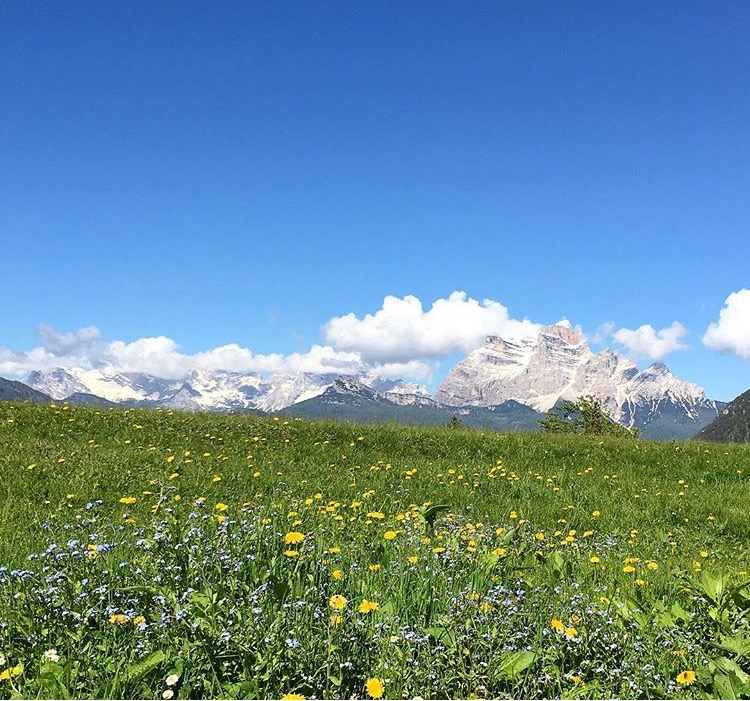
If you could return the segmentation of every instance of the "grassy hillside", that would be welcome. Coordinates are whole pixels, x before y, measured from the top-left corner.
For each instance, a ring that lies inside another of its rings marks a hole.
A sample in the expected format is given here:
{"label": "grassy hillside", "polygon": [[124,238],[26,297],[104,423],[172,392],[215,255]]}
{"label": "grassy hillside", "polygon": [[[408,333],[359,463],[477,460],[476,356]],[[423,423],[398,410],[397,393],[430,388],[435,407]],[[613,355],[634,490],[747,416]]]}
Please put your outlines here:
{"label": "grassy hillside", "polygon": [[373,427],[213,414],[0,404],[0,566],[0,655],[0,694],[94,697],[176,697],[387,696],[637,697],[642,696],[696,697],[750,692],[748,619],[750,555],[750,447],[696,443],[673,443],[383,426]]}

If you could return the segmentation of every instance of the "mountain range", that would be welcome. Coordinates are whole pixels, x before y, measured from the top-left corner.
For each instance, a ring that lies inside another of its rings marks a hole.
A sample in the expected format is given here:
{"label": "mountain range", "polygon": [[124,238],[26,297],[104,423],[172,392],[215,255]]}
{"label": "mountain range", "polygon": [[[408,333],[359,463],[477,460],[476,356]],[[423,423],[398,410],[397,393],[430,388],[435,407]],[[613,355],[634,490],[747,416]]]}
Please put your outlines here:
{"label": "mountain range", "polygon": [[363,422],[395,422],[415,424],[444,424],[455,415],[463,424],[496,430],[536,430],[538,419],[561,400],[588,394],[600,397],[615,420],[639,428],[644,437],[667,439],[691,437],[719,415],[725,404],[708,399],[700,387],[675,377],[664,364],[656,363],[642,370],[617,351],[592,352],[581,331],[564,321],[542,329],[534,338],[510,339],[491,336],[451,370],[432,397],[424,387],[401,380],[386,380],[367,373],[356,377],[327,374],[302,373],[264,377],[257,374],[225,371],[194,370],[179,379],[165,379],[142,373],[109,372],[97,369],[63,368],[31,372],[23,383],[0,384],[0,398],[67,401],[77,404],[160,406],[187,411],[250,411],[279,412],[312,418],[333,417]]}

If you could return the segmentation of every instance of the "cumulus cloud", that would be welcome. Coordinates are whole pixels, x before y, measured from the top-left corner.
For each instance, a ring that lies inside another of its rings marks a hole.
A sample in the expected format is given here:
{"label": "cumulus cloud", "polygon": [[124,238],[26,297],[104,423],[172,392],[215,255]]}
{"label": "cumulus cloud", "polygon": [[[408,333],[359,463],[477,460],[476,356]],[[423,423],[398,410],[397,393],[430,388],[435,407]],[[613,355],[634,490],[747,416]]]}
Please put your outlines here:
{"label": "cumulus cloud", "polygon": [[360,319],[353,313],[331,319],[323,328],[325,340],[337,349],[360,353],[366,361],[378,363],[401,363],[416,359],[431,359],[442,358],[458,351],[468,351],[480,345],[488,335],[498,335],[508,338],[523,338],[536,336],[541,326],[526,319],[518,320],[511,318],[506,307],[498,302],[487,299],[480,302],[467,296],[465,292],[455,291],[446,298],[436,300],[427,311],[417,297],[409,295],[402,298],[386,296],[379,310]]}
{"label": "cumulus cloud", "polygon": [[[306,372],[319,373],[354,374],[366,370],[365,364],[359,354],[335,349],[329,346],[313,345],[306,353],[278,354],[257,354],[237,344],[229,344],[193,354],[182,353],[176,341],[166,336],[146,337],[130,342],[119,341],[104,342],[101,333],[94,327],[61,333],[46,325],[38,329],[42,345],[28,351],[16,352],[0,348],[0,376],[24,378],[33,370],[46,370],[58,367],[79,367],[85,369],[98,369],[108,373],[129,372],[141,372],[168,379],[179,379],[192,370],[224,370],[264,374]],[[384,368],[382,375],[386,376],[388,369]]]}
{"label": "cumulus cloud", "polygon": [[43,349],[51,355],[60,357],[69,355],[88,354],[97,347],[101,339],[101,331],[96,327],[92,326],[86,327],[70,332],[59,332],[47,324],[41,324],[38,329],[38,333]]}
{"label": "cumulus cloud", "polygon": [[444,298],[434,301],[428,310],[416,296],[386,297],[380,309],[359,319],[353,314],[333,318],[323,328],[324,343],[312,345],[306,352],[286,354],[256,354],[251,349],[232,343],[194,353],[183,353],[175,339],[162,335],[131,340],[105,340],[98,328],[91,326],[63,333],[46,324],[39,326],[40,345],[28,351],[16,352],[0,348],[0,375],[24,379],[31,370],[47,370],[57,367],[72,367],[101,370],[109,374],[124,372],[140,372],[167,379],[179,379],[192,370],[219,370],[264,374],[288,373],[353,374],[367,373],[386,379],[406,378],[430,382],[441,360],[457,352],[470,350],[480,345],[488,334],[517,339],[536,336],[541,326],[526,320],[512,319],[506,307],[497,301],[472,299],[464,292],[457,291]]}
{"label": "cumulus cloud", "polygon": [[621,328],[612,335],[613,339],[627,349],[629,355],[634,359],[648,359],[660,361],[670,353],[688,348],[681,342],[687,333],[684,326],[675,320],[669,327],[657,331],[649,324],[645,324],[634,330]]}
{"label": "cumulus cloud", "polygon": [[704,334],[702,341],[709,348],[716,351],[733,354],[750,361],[750,289],[743,288],[730,294],[724,302],[724,306],[720,312],[718,322],[711,323]]}
{"label": "cumulus cloud", "polygon": [[589,335],[589,342],[596,344],[603,344],[611,337],[616,325],[610,320],[599,325],[593,334]]}

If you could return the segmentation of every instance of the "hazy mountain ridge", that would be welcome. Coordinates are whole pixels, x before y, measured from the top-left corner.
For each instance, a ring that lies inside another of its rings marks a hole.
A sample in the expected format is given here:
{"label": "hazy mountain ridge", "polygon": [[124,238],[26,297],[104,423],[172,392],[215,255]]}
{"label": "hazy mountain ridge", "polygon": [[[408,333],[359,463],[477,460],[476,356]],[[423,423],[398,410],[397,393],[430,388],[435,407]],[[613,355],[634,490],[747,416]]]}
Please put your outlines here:
{"label": "hazy mountain ridge", "polygon": [[536,338],[508,339],[490,335],[482,346],[470,352],[447,375],[432,398],[424,387],[401,380],[382,379],[370,373],[358,376],[306,373],[270,375],[224,371],[195,370],[178,379],[165,379],[142,373],[121,373],[68,367],[30,373],[26,381],[30,388],[58,401],[103,405],[154,406],[190,411],[249,411],[280,412],[295,407],[294,413],[314,417],[335,416],[352,420],[438,424],[447,422],[454,414],[467,417],[467,424],[515,430],[535,430],[537,418],[562,400],[590,394],[606,401],[609,413],[621,423],[639,428],[645,438],[689,438],[717,417],[724,405],[706,398],[703,388],[675,377],[663,363],[655,363],[643,370],[617,351],[592,352],[581,331],[565,321],[542,329]]}
{"label": "hazy mountain ridge", "polygon": [[[165,379],[142,373],[108,373],[103,371],[74,368],[57,368],[47,371],[35,371],[29,374],[26,381],[30,387],[58,401],[66,400],[74,394],[90,394],[115,403],[139,406],[159,406],[188,411],[223,411],[256,410],[273,412],[320,395],[341,376],[334,374],[299,373],[291,375],[273,375],[267,379],[255,374],[221,371],[193,370],[180,379]],[[379,388],[379,396],[391,399],[396,403],[413,404],[432,401],[425,388],[399,380],[385,380],[372,375],[365,375],[357,379],[364,385]]]}

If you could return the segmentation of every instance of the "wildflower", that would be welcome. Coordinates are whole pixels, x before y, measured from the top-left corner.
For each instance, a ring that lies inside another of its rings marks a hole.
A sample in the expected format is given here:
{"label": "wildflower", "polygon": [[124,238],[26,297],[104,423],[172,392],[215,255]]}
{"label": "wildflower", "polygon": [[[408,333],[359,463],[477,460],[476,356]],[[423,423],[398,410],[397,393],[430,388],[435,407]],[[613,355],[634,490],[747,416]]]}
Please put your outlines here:
{"label": "wildflower", "polygon": [[303,542],[305,536],[303,533],[296,531],[292,531],[285,534],[284,540],[286,544],[297,544]]}
{"label": "wildflower", "polygon": [[625,565],[623,568],[623,572],[627,573],[631,573],[635,572],[635,568],[631,565]]}
{"label": "wildflower", "polygon": [[559,632],[563,632],[565,630],[565,626],[561,619],[553,618],[550,623],[551,627],[555,630]]}
{"label": "wildflower", "polygon": [[114,625],[122,625],[130,620],[128,616],[124,614],[112,614],[109,619],[109,622]]}
{"label": "wildflower", "polygon": [[439,546],[432,548],[432,552],[436,554],[439,554],[445,552],[445,548],[440,546]]}
{"label": "wildflower", "polygon": [[166,677],[165,684],[168,686],[174,686],[179,680],[179,676],[175,674],[172,674]]}
{"label": "wildflower", "polygon": [[363,599],[358,608],[359,612],[364,614],[368,614],[379,609],[380,605],[379,603],[365,599]]}
{"label": "wildflower", "polygon": [[542,541],[545,539],[545,535],[544,533],[540,531],[535,534],[535,539],[538,541]]}
{"label": "wildflower", "polygon": [[331,609],[338,610],[342,610],[346,607],[347,603],[347,599],[342,595],[332,595],[329,600],[329,605]]}
{"label": "wildflower", "polygon": [[43,660],[47,662],[51,662],[55,663],[59,662],[60,658],[56,650],[57,649],[52,648],[45,651],[42,656]]}
{"label": "wildflower", "polygon": [[563,632],[565,636],[569,639],[574,639],[578,636],[578,632],[576,628],[571,626],[572,627],[565,627],[564,631]]}
{"label": "wildflower", "polygon": [[284,555],[290,558],[291,558],[295,557],[299,555],[299,551],[291,549],[284,551]]}
{"label": "wildflower", "polygon": [[139,626],[145,623],[146,619],[144,615],[140,615],[135,617],[132,622],[134,626]]}
{"label": "wildflower", "polygon": [[415,564],[418,562],[419,558],[417,555],[412,555],[407,558],[409,563],[411,564]]}
{"label": "wildflower", "polygon": [[0,674],[0,681],[7,680],[11,679],[12,677],[16,677],[20,675],[23,671],[23,665],[19,663],[12,668],[6,669]]}
{"label": "wildflower", "polygon": [[217,474],[215,474],[212,478],[212,482],[216,483],[217,482],[221,481],[222,479],[221,475]]}
{"label": "wildflower", "polygon": [[292,693],[281,696],[282,701],[303,701],[306,697],[303,695]]}
{"label": "wildflower", "polygon": [[166,690],[162,692],[162,699],[168,700],[173,698],[174,697],[174,693],[172,689],[166,689]]}
{"label": "wildflower", "polygon": [[215,509],[221,512],[225,511],[229,508],[228,507],[227,505],[221,502],[220,502],[216,504]]}
{"label": "wildflower", "polygon": [[507,550],[504,548],[500,547],[493,549],[492,554],[498,557],[502,557],[507,554]]}
{"label": "wildflower", "polygon": [[372,511],[374,512],[369,512],[365,515],[369,518],[381,520],[385,518],[385,516],[382,512]]}
{"label": "wildflower", "polygon": [[597,564],[601,562],[601,560],[598,556],[594,555],[590,557],[589,560],[592,564]]}
{"label": "wildflower", "polygon": [[397,531],[392,530],[388,530],[383,534],[384,539],[389,540],[394,540],[397,536],[398,535]]}
{"label": "wildflower", "polygon": [[685,686],[692,685],[690,684],[694,683],[697,677],[696,672],[692,670],[684,670],[677,675],[676,680],[678,684]]}
{"label": "wildflower", "polygon": [[708,558],[709,556],[709,552],[705,550],[703,550],[699,553],[702,558]]}
{"label": "wildflower", "polygon": [[370,564],[368,568],[370,572],[378,572],[381,568],[381,564],[377,563],[373,563],[375,564]]}
{"label": "wildflower", "polygon": [[594,510],[591,515],[592,515],[593,518],[599,518],[601,514],[602,513],[598,510]]}
{"label": "wildflower", "polygon": [[383,681],[378,678],[368,678],[366,682],[366,690],[368,694],[372,698],[377,699],[382,698],[385,690]]}
{"label": "wildflower", "polygon": [[333,570],[332,575],[333,579],[337,580],[341,580],[343,578],[344,574],[342,570],[340,569],[337,569]]}
{"label": "wildflower", "polygon": [[135,503],[136,503],[137,499],[136,498],[131,496],[126,496],[128,497],[123,497],[118,500],[120,504],[121,503],[127,505],[131,505]]}
{"label": "wildflower", "polygon": [[648,569],[653,571],[658,569],[659,565],[656,562],[652,561],[648,561],[646,565]]}
{"label": "wildflower", "polygon": [[332,626],[336,626],[341,625],[343,621],[343,617],[339,614],[331,614],[329,618],[330,623]]}
{"label": "wildflower", "polygon": [[636,580],[635,578],[635,584],[638,586],[644,586],[646,582],[642,579],[641,578],[637,578]]}

